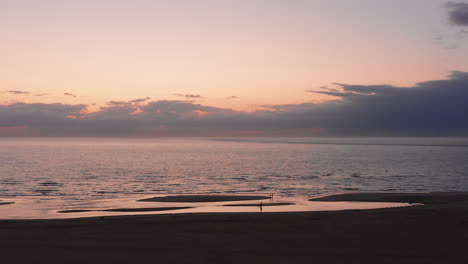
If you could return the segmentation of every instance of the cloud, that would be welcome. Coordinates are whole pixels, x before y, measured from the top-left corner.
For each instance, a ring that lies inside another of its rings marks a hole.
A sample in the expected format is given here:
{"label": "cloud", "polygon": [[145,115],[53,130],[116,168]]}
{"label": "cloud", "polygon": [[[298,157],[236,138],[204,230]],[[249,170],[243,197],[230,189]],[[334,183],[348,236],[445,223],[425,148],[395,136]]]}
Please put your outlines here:
{"label": "cloud", "polygon": [[410,87],[400,87],[388,85],[357,85],[340,83],[336,84],[339,89],[322,88],[309,92],[338,96],[334,100],[323,103],[310,103],[275,105],[268,105],[254,112],[243,112],[230,109],[208,106],[187,101],[169,100],[149,101],[141,102],[137,99],[129,101],[114,101],[94,112],[87,112],[87,105],[47,104],[33,104],[19,103],[7,105],[0,105],[0,127],[25,127],[31,132],[27,135],[52,136],[221,136],[251,135],[274,136],[305,136],[309,135],[346,136],[468,136],[468,107],[466,103],[468,96],[468,72],[452,72],[447,79],[422,82]]}
{"label": "cloud", "polygon": [[33,136],[54,136],[74,135],[76,128],[73,129],[70,125],[83,116],[83,112],[86,108],[86,105],[47,104],[39,103],[28,104],[26,103],[16,103],[9,105],[0,105],[0,127],[25,127],[31,130]]}
{"label": "cloud", "polygon": [[448,12],[447,14],[449,23],[452,27],[445,32],[440,32],[434,35],[433,39],[433,43],[445,49],[451,50],[456,49],[461,45],[468,34],[468,30],[464,27],[468,26],[468,3],[462,2],[455,2],[449,1],[443,6]]}
{"label": "cloud", "polygon": [[6,93],[21,95],[28,95],[31,93],[26,91],[12,90],[8,90],[10,91],[6,91]]}
{"label": "cloud", "polygon": [[69,96],[76,98],[77,96],[77,95],[69,93],[64,93],[64,95]]}
{"label": "cloud", "polygon": [[144,105],[129,104],[124,102],[121,104],[107,104],[110,106],[101,108],[98,112],[91,113],[79,121],[82,134],[96,136],[106,136],[108,135],[117,136],[195,136],[208,135],[214,131],[213,126],[216,119],[223,119],[236,112],[232,110],[196,104],[184,101],[177,101],[161,100],[150,102]]}
{"label": "cloud", "polygon": [[[111,101],[107,102],[107,105],[110,107],[119,107],[117,106],[124,107],[134,107],[151,99],[149,98],[151,97],[145,97],[147,98],[133,99],[135,100],[125,101]],[[105,109],[106,107],[102,108],[100,109]]]}
{"label": "cloud", "polygon": [[146,98],[135,99],[128,102],[133,103],[142,103],[147,101],[151,99],[150,97],[146,97]]}
{"label": "cloud", "polygon": [[174,96],[183,97],[189,99],[197,98],[201,98],[201,95],[187,94],[173,94]]}
{"label": "cloud", "polygon": [[237,99],[239,99],[239,97],[237,96],[229,96],[225,98],[228,100]]}
{"label": "cloud", "polygon": [[446,7],[448,8],[449,12],[449,20],[453,25],[464,26],[468,26],[468,3],[460,2],[447,2]]}
{"label": "cloud", "polygon": [[[371,135],[468,135],[468,122],[464,116],[468,114],[468,109],[463,102],[468,98],[468,72],[452,72],[449,79],[421,82],[412,87],[398,87],[386,85],[357,85],[339,84],[344,91],[332,94],[344,98],[334,106],[326,110],[329,119],[326,123],[330,131],[338,134],[357,135],[367,134]],[[316,93],[329,94],[331,92],[312,91]]]}
{"label": "cloud", "polygon": [[42,93],[38,94],[35,94],[35,96],[39,97],[49,95],[46,93]]}
{"label": "cloud", "polygon": [[459,30],[456,34],[457,39],[462,39],[468,35],[468,30],[464,29],[460,29],[462,30]]}
{"label": "cloud", "polygon": [[126,101],[110,101],[106,103],[108,104],[106,105],[113,106],[123,106],[130,105],[132,104]]}

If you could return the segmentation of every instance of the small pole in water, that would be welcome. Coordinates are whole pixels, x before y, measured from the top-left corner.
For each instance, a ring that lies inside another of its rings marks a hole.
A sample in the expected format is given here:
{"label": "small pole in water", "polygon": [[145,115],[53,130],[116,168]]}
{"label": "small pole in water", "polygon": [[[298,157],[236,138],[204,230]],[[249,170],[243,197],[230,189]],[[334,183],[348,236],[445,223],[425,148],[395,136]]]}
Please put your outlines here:
{"label": "small pole in water", "polygon": [[259,206],[260,208],[261,213],[263,211],[262,208],[263,205],[261,201]]}

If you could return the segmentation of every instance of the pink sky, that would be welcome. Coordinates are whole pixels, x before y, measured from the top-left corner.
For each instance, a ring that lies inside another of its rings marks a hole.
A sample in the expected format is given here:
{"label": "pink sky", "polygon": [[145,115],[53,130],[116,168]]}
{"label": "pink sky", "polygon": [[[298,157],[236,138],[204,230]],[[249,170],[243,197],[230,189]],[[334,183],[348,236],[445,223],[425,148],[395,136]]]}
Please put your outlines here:
{"label": "pink sky", "polygon": [[336,82],[354,84],[386,84],[409,86],[421,81],[444,78],[450,70],[468,70],[468,56],[467,41],[455,39],[456,30],[447,22],[447,10],[443,7],[444,1],[385,1],[377,6],[374,1],[359,0],[352,5],[341,1],[234,1],[182,1],[84,1],[34,1],[21,0],[0,2],[0,26],[2,47],[0,51],[0,85],[3,91],[25,91],[31,94],[1,93],[0,103],[29,102],[88,104],[105,105],[109,100],[126,101],[137,98],[150,97],[154,100],[171,100],[182,99],[177,94],[201,95],[191,99],[206,105],[250,111],[266,104],[288,104],[326,100],[331,97],[304,92]]}

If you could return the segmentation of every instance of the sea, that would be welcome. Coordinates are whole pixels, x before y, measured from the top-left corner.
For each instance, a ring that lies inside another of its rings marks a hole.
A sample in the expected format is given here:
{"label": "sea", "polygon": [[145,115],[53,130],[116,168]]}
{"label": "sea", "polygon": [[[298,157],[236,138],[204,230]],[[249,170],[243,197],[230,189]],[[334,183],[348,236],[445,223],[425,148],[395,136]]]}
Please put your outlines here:
{"label": "sea", "polygon": [[0,199],[32,199],[36,201],[59,201],[63,204],[80,205],[102,200],[159,195],[182,194],[272,194],[276,197],[306,197],[347,192],[409,192],[468,191],[468,138],[0,138]]}

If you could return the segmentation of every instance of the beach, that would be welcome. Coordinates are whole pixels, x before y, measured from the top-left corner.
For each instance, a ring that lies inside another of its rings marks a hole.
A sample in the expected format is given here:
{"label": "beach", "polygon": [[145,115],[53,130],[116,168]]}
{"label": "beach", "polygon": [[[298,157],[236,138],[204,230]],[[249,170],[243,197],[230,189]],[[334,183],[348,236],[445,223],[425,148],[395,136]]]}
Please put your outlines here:
{"label": "beach", "polygon": [[151,263],[238,264],[468,264],[468,0],[371,1],[281,0],[91,0],[0,0],[0,59],[0,216],[0,264],[147,264]]}
{"label": "beach", "polygon": [[0,253],[5,263],[29,263],[33,262],[48,263],[144,263],[148,262],[165,263],[442,263],[467,263],[468,257],[465,251],[468,234],[468,193],[387,194],[373,193],[369,194],[347,194],[317,198],[322,200],[345,201],[361,200],[370,201],[425,203],[425,205],[407,207],[367,210],[355,210],[320,212],[256,213],[216,213],[121,216],[52,220],[0,220]]}

